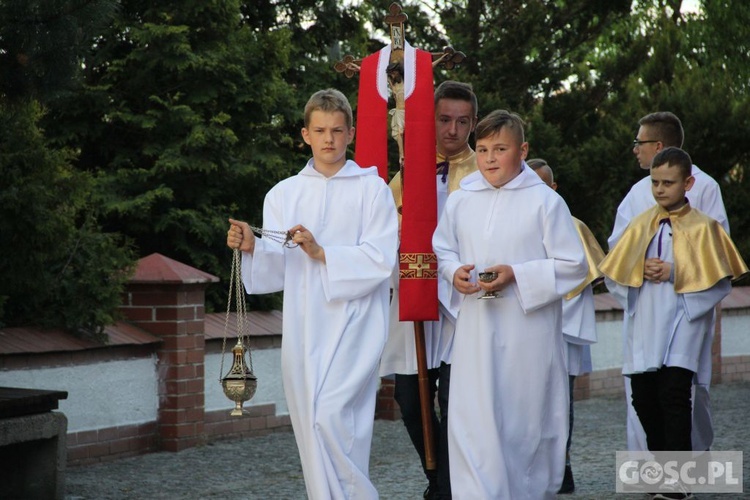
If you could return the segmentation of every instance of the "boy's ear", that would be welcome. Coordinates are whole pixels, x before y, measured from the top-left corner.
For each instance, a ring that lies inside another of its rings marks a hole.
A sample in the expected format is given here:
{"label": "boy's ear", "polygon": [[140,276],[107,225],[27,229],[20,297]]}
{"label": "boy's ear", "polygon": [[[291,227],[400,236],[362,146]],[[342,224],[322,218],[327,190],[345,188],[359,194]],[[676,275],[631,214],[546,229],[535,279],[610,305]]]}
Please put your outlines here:
{"label": "boy's ear", "polygon": [[685,179],[685,191],[689,191],[693,186],[695,182],[695,179],[692,175]]}
{"label": "boy's ear", "polygon": [[349,130],[348,136],[348,140],[347,144],[349,144],[353,141],[355,134],[355,127],[351,127]]}
{"label": "boy's ear", "polygon": [[301,134],[305,143],[309,145],[310,145],[309,134],[308,128],[304,127],[301,130]]}

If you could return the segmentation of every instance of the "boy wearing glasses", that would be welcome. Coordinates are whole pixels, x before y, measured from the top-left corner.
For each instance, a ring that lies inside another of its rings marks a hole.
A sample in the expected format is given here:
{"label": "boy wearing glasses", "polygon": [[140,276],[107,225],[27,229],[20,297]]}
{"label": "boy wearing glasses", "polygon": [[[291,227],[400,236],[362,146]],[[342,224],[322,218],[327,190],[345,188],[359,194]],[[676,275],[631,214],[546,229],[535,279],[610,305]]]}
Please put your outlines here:
{"label": "boy wearing glasses", "polygon": [[[639,128],[633,144],[633,151],[641,168],[648,171],[655,154],[667,147],[683,147],[684,133],[680,119],[672,113],[667,111],[650,113],[639,120]],[[713,442],[713,428],[710,411],[709,389],[712,369],[712,361],[710,351],[702,357],[694,387],[693,432],[693,444],[696,450],[708,450]],[[714,179],[693,164],[691,175],[695,180],[692,188],[686,195],[692,207],[717,220],[729,235],[729,225],[719,185]],[[632,219],[656,203],[651,192],[651,176],[646,176],[633,186],[618,207],[614,228],[608,240],[609,249],[613,248]],[[628,405],[627,428],[627,439],[628,449],[632,451],[643,451],[647,450],[645,436],[637,416],[630,405]],[[626,399],[630,401],[631,395],[629,378],[625,378]],[[627,329],[629,318],[625,317],[623,327]],[[713,320],[709,328],[709,335],[713,335]]]}

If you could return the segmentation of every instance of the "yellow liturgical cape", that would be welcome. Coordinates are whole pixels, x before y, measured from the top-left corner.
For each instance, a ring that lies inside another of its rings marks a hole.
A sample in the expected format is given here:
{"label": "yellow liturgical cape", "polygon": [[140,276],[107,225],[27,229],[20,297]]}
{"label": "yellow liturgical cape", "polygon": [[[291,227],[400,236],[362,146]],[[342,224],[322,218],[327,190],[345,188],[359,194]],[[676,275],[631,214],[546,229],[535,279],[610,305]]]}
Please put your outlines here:
{"label": "yellow liturgical cape", "polygon": [[581,221],[573,216],[574,225],[581,240],[589,270],[585,280],[565,296],[565,300],[569,300],[575,297],[583,291],[586,287],[594,282],[602,276],[602,274],[597,267],[604,258],[605,254],[595,237],[588,227]]}
{"label": "yellow liturgical cape", "polygon": [[748,268],[729,236],[718,222],[686,203],[682,208],[669,212],[657,204],[632,220],[619,241],[600,264],[599,269],[603,274],[619,284],[630,287],[639,287],[643,284],[645,257],[648,246],[656,234],[663,219],[668,218],[672,229],[674,283],[675,293],[689,293],[707,290],[724,278],[737,279],[748,272]]}

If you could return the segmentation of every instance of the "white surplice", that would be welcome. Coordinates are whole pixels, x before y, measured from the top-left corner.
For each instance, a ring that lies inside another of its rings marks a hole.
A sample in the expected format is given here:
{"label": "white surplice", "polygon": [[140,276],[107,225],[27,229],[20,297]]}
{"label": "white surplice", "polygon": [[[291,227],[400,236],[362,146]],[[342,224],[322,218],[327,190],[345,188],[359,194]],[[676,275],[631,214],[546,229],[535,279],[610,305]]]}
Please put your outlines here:
{"label": "white surplice", "polygon": [[590,373],[592,369],[591,344],[597,342],[595,311],[592,286],[587,286],[581,293],[568,300],[563,300],[562,309],[562,327],[567,370],[569,375],[578,376]]}
{"label": "white surplice", "polygon": [[[640,288],[622,286],[605,277],[609,290],[624,308],[624,316],[628,316],[623,345],[623,374],[628,375],[657,370],[663,366],[681,367],[694,372],[698,371],[700,359],[711,355],[711,337],[709,333],[713,309],[731,290],[731,282],[727,277],[706,291],[678,294],[671,282],[654,283],[645,279]],[[673,263],[671,226],[662,224],[647,248],[646,258],[657,258]]]}
{"label": "white surplice", "polygon": [[[710,409],[709,389],[712,371],[712,362],[709,350],[709,355],[701,359],[693,389],[693,414],[692,437],[694,450],[708,450],[713,442],[713,427]],[[693,165],[691,173],[696,180],[691,190],[686,193],[691,206],[698,209],[718,221],[730,235],[728,220],[719,185],[712,177]],[[651,187],[651,179],[649,174],[633,186],[618,207],[613,231],[608,240],[609,249],[613,248],[632,219],[656,204]],[[631,397],[630,379],[625,376],[624,380],[627,405],[627,437],[628,449],[632,451],[647,451],[646,437],[636,413],[630,403]],[[712,319],[708,327],[709,343],[713,338],[715,315],[712,315]],[[623,333],[630,329],[628,316],[624,314]]]}
{"label": "white surplice", "polygon": [[465,296],[455,291],[453,295],[460,305],[453,344],[449,420],[449,451],[453,499],[529,499],[554,498],[561,483],[565,464],[565,447],[568,430],[568,381],[563,354],[561,298],[585,279],[588,268],[580,240],[566,203],[525,164],[521,173],[502,188],[493,188],[477,171],[461,181],[461,190],[450,195],[433,239],[441,276],[452,282],[455,271],[463,264],[475,264],[474,273],[499,263],[513,266],[516,281],[502,292],[503,298],[477,300],[481,293]]}
{"label": "white surplice", "polygon": [[243,253],[242,276],[248,294],[260,294],[284,290],[282,354],[282,377],[291,420],[300,454],[308,497],[312,499],[373,499],[379,497],[369,478],[369,459],[378,380],[377,367],[386,340],[389,292],[388,280],[397,256],[397,216],[391,192],[374,167],[364,169],[349,160],[335,176],[327,178],[315,170],[311,160],[299,174],[282,181],[269,191],[264,202],[263,227],[270,230],[287,230],[298,224],[305,225],[325,251],[326,263],[311,259],[299,248],[285,248],[280,244],[264,238],[257,239],[254,254]]}

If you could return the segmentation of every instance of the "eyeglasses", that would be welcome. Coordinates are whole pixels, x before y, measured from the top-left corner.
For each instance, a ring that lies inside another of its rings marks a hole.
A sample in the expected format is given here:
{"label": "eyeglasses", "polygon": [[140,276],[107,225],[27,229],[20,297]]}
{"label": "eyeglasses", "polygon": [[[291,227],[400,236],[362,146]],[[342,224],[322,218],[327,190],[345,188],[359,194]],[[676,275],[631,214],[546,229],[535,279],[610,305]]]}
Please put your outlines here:
{"label": "eyeglasses", "polygon": [[660,142],[661,141],[655,140],[642,140],[634,139],[632,144],[634,148],[639,147],[644,144]]}

